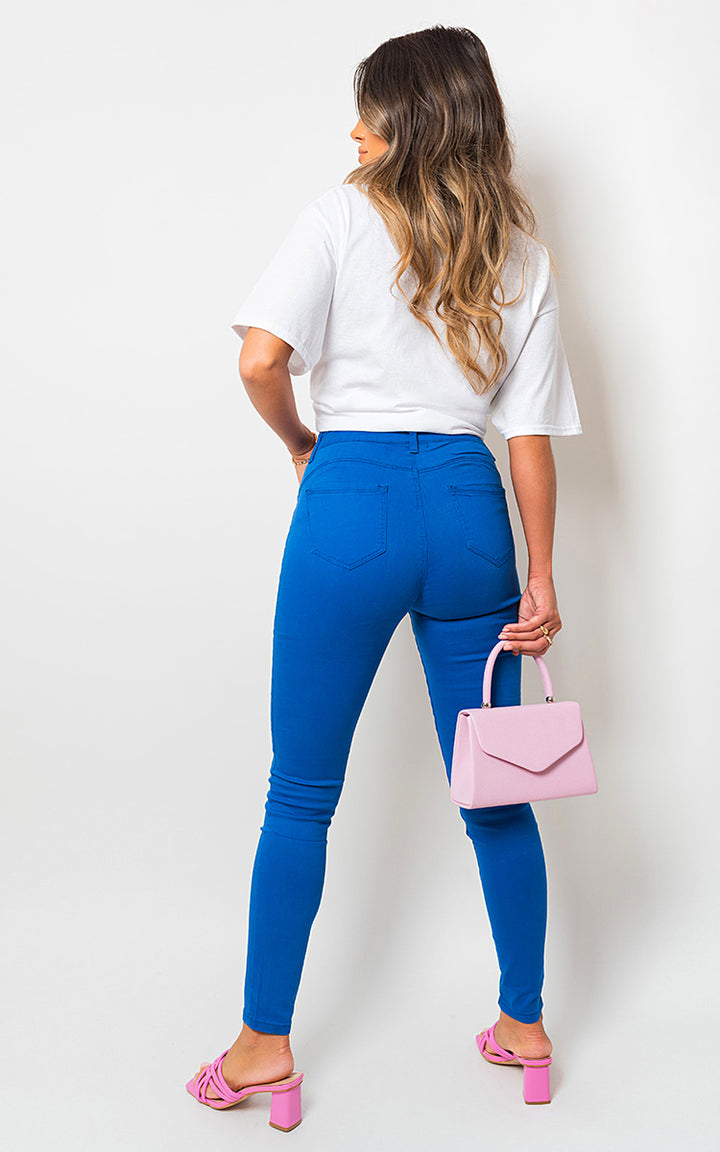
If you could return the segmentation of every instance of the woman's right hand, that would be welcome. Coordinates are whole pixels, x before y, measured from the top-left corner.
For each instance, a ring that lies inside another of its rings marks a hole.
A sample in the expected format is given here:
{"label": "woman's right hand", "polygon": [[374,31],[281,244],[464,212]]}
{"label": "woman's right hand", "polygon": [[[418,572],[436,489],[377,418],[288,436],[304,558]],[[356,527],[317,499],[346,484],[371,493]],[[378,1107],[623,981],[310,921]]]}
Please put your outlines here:
{"label": "woman's right hand", "polygon": [[295,466],[296,475],[298,479],[298,484],[300,484],[305,470],[306,465],[309,461],[311,455],[314,448],[305,456],[299,459],[302,461],[299,463],[295,462],[294,466]]}
{"label": "woman's right hand", "polygon": [[313,439],[311,447],[304,452],[292,453],[298,484],[301,482],[306,466],[315,449],[318,439],[317,434],[306,428],[306,430]]}
{"label": "woman's right hand", "polygon": [[[544,655],[548,650],[552,641],[562,627],[562,622],[559,615],[553,577],[536,577],[528,577],[528,582],[520,600],[517,623],[509,623],[504,626],[498,638],[507,640],[504,650],[512,650],[513,654]],[[550,640],[546,638],[541,625],[547,630]]]}

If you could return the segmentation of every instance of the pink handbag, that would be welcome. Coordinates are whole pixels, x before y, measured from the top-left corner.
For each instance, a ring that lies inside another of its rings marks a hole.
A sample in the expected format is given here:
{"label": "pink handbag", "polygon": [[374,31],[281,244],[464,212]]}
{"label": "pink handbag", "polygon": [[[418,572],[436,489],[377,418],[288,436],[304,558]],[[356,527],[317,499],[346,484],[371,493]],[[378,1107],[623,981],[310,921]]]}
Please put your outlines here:
{"label": "pink handbag", "polygon": [[481,707],[464,709],[458,713],[451,769],[450,800],[467,809],[597,793],[597,782],[578,701],[554,701],[552,684],[547,666],[541,656],[533,656],[539,668],[546,694],[545,703],[491,707],[491,683],[495,660],[507,641],[500,640],[487,657],[483,683],[483,702]]}

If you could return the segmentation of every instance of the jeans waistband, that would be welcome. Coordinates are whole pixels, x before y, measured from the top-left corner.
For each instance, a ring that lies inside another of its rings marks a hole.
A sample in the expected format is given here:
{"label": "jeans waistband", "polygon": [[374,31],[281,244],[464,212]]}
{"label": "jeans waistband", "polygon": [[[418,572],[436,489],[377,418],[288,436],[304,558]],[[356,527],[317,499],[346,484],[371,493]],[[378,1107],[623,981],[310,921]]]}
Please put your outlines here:
{"label": "jeans waistband", "polygon": [[333,430],[321,431],[318,435],[317,445],[356,441],[372,443],[394,444],[413,453],[429,448],[434,449],[445,444],[459,446],[463,443],[482,447],[487,454],[492,454],[482,438],[472,433],[449,434],[424,431]]}

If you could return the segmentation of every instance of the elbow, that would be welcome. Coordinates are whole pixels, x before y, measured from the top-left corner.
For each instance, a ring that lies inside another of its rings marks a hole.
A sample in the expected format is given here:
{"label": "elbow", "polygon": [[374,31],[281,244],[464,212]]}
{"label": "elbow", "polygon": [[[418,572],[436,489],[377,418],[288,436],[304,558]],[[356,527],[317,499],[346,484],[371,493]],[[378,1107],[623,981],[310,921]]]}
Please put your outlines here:
{"label": "elbow", "polygon": [[239,363],[240,374],[244,383],[255,384],[263,384],[269,379],[276,378],[283,369],[287,370],[287,366],[292,352],[292,346],[269,331],[251,326],[247,331],[240,354]]}
{"label": "elbow", "polygon": [[241,378],[244,384],[260,385],[271,379],[277,379],[278,373],[287,367],[291,350],[287,345],[284,349],[258,348],[254,343],[246,342],[240,352],[238,367]]}
{"label": "elbow", "polygon": [[238,366],[240,376],[244,384],[259,384],[263,382],[276,366],[273,362],[264,357],[243,348],[240,354]]}

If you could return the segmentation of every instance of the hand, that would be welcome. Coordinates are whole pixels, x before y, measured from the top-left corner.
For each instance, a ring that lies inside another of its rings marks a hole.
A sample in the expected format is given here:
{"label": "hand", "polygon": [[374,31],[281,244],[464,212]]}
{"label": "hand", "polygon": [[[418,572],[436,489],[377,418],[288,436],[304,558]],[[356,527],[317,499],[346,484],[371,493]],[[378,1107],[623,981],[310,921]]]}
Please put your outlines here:
{"label": "hand", "polygon": [[292,452],[291,455],[300,463],[294,462],[296,474],[299,484],[301,482],[305,467],[313,452],[317,442],[315,435],[309,429],[305,429],[313,439],[311,447],[304,452]]}
{"label": "hand", "polygon": [[545,655],[550,646],[550,642],[545,636],[540,626],[544,625],[552,641],[562,626],[558,611],[554,585],[552,577],[529,577],[527,586],[520,600],[517,623],[509,623],[504,626],[498,638],[507,640],[504,650],[512,650],[513,654]]}
{"label": "hand", "polygon": [[305,470],[306,465],[312,453],[312,449],[307,455],[307,459],[303,459],[303,463],[295,463],[294,465],[299,485]]}

